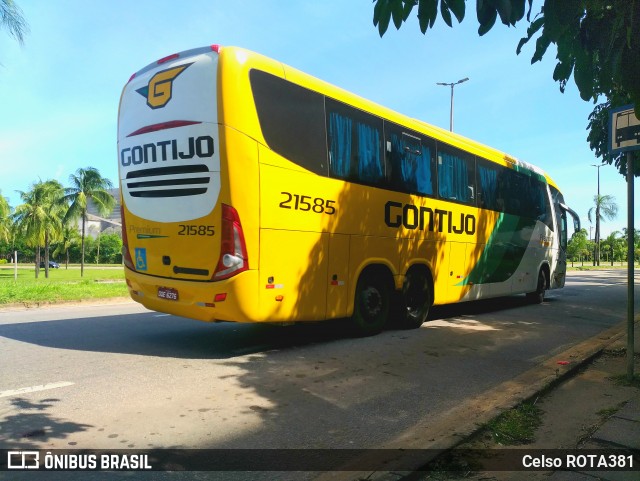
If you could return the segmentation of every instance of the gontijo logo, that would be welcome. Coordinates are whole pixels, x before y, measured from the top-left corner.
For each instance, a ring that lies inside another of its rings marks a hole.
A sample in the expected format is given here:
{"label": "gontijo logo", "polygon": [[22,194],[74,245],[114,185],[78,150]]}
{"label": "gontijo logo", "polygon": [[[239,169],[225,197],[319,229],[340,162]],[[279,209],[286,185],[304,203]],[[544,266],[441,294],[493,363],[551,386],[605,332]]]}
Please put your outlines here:
{"label": "gontijo logo", "polygon": [[172,98],[172,91],[173,81],[185,70],[193,63],[188,63],[158,72],[152,77],[147,86],[135,90],[141,95],[147,99],[147,104],[150,108],[155,109],[164,107]]}

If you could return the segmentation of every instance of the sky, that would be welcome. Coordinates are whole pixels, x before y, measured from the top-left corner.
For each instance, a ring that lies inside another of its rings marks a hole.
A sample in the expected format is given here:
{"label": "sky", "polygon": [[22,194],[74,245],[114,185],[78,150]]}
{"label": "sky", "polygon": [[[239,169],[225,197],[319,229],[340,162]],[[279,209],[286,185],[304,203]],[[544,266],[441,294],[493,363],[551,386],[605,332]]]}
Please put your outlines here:
{"label": "sky", "polygon": [[[470,80],[454,88],[454,131],[543,168],[558,184],[568,204],[579,213],[584,228],[594,236],[596,227],[588,222],[587,213],[596,195],[599,170],[601,195],[613,195],[620,209],[616,219],[601,224],[601,237],[627,226],[626,181],[613,166],[592,167],[600,162],[588,147],[586,126],[594,103],[582,101],[572,80],[563,94],[552,77],[556,50],[552,45],[542,62],[530,65],[535,43],[525,46],[520,56],[515,52],[519,39],[525,35],[527,22],[508,28],[498,22],[488,34],[479,38],[473,1],[462,24],[450,28],[439,18],[434,29],[421,35],[415,12],[398,32],[392,24],[382,39],[372,22],[373,6],[370,0],[326,0],[315,2],[290,0],[186,0],[182,2],[159,0],[116,0],[104,1],[68,0],[17,0],[31,29],[22,47],[4,31],[0,32],[0,189],[14,207],[20,203],[19,191],[27,191],[35,181],[55,179],[66,185],[76,169],[94,166],[117,186],[117,113],[121,90],[132,74],[148,64],[173,53],[213,44],[240,46],[268,56],[404,114],[449,129],[450,89],[436,82],[454,82],[467,76]],[[636,229],[639,225],[640,209],[636,201]],[[534,11],[538,12],[540,0],[534,1]]]}

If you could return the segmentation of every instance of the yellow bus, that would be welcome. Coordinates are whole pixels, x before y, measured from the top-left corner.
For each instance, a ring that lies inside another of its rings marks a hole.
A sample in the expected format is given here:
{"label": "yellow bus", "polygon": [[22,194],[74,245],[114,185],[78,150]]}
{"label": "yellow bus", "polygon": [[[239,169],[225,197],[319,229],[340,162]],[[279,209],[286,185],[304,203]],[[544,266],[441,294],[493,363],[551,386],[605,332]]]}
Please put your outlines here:
{"label": "yellow bus", "polygon": [[431,306],[523,293],[541,303],[546,289],[562,288],[566,278],[567,213],[579,221],[552,180],[540,169],[487,146],[395,112],[273,60],[240,48],[214,45],[164,57],[133,75],[123,90],[119,108],[118,149],[126,280],[131,297],[149,309],[205,321],[289,323],[343,318],[355,332],[364,335],[377,333],[390,323],[407,328],[419,327],[425,320]]}

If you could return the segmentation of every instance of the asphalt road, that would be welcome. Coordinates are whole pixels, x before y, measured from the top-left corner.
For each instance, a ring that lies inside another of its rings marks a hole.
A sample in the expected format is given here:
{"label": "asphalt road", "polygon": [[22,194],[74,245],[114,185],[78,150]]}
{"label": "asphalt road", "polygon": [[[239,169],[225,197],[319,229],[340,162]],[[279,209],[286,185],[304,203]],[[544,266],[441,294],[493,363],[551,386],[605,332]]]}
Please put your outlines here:
{"label": "asphalt road", "polygon": [[[375,337],[356,339],[343,336],[339,322],[288,327],[234,324],[209,324],[147,311],[135,303],[51,307],[44,309],[0,310],[0,449],[70,449],[233,448],[376,448],[393,444],[407,435],[431,437],[428,426],[465,400],[476,396],[626,319],[626,270],[570,273],[565,289],[549,292],[543,305],[527,305],[523,295],[433,309],[429,322],[414,331],[389,330]],[[414,433],[418,424],[426,432]]]}

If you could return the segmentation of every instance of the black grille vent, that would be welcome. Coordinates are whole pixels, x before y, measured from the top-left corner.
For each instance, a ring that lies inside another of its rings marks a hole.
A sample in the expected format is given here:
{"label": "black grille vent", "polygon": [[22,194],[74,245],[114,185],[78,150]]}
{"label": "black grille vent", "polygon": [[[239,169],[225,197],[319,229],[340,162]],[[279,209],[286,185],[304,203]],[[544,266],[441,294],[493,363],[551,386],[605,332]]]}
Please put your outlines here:
{"label": "black grille vent", "polygon": [[[126,177],[129,194],[133,197],[154,198],[191,196],[205,194],[208,188],[201,185],[210,183],[209,171],[206,165],[199,165],[192,165],[151,168],[129,172]],[[185,175],[197,174],[189,177],[182,177]],[[144,180],[154,176],[153,180]],[[186,186],[200,186],[188,188],[189,187]],[[184,186],[187,188],[176,188]],[[176,179],[175,176],[181,176]]]}

